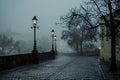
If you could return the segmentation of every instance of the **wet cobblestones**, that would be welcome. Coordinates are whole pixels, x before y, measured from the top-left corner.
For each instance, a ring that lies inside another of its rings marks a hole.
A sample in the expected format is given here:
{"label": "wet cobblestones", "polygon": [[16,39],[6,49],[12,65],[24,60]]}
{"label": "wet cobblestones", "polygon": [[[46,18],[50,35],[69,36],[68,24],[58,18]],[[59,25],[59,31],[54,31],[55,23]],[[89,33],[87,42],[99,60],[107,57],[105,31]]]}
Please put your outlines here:
{"label": "wet cobblestones", "polygon": [[111,80],[107,78],[106,78],[103,73],[100,67],[99,62],[99,58],[97,57],[89,57],[85,56],[87,57],[75,56],[66,56],[62,55],[58,57],[54,60],[47,61],[42,63],[33,65],[29,65],[21,67],[14,69],[1,72],[0,73],[0,80],[102,80],[106,79],[107,80]]}

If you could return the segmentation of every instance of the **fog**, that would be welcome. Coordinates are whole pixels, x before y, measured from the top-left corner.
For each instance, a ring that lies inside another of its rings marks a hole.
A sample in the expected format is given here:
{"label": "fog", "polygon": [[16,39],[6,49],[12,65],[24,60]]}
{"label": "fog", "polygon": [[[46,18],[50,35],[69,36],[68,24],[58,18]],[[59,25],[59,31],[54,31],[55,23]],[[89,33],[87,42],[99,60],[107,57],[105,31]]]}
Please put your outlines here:
{"label": "fog", "polygon": [[[27,41],[25,42],[31,45],[30,49],[29,47],[29,52],[31,48],[32,50],[33,45],[32,40],[33,42],[33,29],[31,29],[32,25],[32,20],[33,16],[36,16],[38,20],[38,22],[37,26],[39,26],[39,29],[37,29],[37,42],[40,43],[40,41],[42,41],[43,37],[46,37],[47,40],[44,41],[47,41],[48,39],[49,46],[48,48],[46,47],[48,51],[51,49],[51,30],[54,29],[57,36],[57,46],[59,50],[59,51],[63,51],[63,50],[67,52],[72,50],[66,45],[62,45],[63,41],[60,39],[61,35],[62,27],[60,26],[56,26],[55,23],[60,21],[59,20],[60,16],[62,16],[69,12],[70,9],[74,7],[80,8],[79,7],[81,3],[83,6],[85,0],[0,0],[0,33],[4,33],[10,36],[14,37],[15,40],[20,40]],[[42,43],[41,44],[36,44],[38,45],[42,45]],[[62,47],[64,46],[64,48]]]}

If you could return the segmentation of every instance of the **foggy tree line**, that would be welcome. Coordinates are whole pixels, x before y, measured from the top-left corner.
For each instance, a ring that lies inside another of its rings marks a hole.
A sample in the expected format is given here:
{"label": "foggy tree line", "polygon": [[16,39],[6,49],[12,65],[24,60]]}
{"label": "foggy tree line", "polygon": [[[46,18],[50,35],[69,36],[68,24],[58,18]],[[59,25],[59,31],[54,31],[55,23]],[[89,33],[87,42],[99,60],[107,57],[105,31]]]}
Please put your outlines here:
{"label": "foggy tree line", "polygon": [[[0,35],[0,56],[9,55],[21,54],[30,53],[32,51],[33,47],[33,41],[32,40],[28,41],[22,40],[15,40],[14,37],[10,36],[6,35],[8,34],[3,33],[1,34]],[[37,48],[39,52],[41,52],[50,51],[51,49],[51,43],[49,39],[45,37],[41,38],[43,39],[38,39],[37,42]]]}
{"label": "foggy tree line", "polygon": [[0,34],[0,54],[2,55],[6,54],[6,55],[14,51],[20,52],[19,43],[19,41],[14,41],[14,39],[13,38],[8,36],[4,34]]}

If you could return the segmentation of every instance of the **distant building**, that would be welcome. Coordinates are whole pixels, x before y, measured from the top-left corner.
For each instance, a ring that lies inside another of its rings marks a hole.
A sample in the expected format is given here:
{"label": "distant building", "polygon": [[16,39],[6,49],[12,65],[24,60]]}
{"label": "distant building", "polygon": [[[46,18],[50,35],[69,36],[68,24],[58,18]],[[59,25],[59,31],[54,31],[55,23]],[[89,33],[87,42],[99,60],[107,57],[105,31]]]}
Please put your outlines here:
{"label": "distant building", "polygon": [[[109,31],[108,27],[104,26],[101,26],[100,31],[101,29],[101,41],[100,39],[101,43],[100,56],[100,58],[104,60],[105,61],[110,62],[111,60],[111,42],[110,29]],[[117,65],[120,65],[120,31],[116,36],[116,61]],[[115,18],[119,20],[120,20],[120,0],[116,0],[117,8],[118,10],[117,11],[113,13],[114,17]],[[103,22],[105,20],[101,19],[100,22]],[[108,18],[110,17],[106,16],[107,19],[110,19]],[[120,27],[119,28],[120,30]]]}

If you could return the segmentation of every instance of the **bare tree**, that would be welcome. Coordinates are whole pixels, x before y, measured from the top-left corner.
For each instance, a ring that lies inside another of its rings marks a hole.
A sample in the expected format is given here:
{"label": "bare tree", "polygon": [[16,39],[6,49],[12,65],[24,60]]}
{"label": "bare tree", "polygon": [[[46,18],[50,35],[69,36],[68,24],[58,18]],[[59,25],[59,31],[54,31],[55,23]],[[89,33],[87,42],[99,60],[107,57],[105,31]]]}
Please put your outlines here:
{"label": "bare tree", "polygon": [[[82,14],[82,13],[74,8],[72,9],[71,9],[70,13],[69,13],[66,15],[61,17],[60,19],[65,29],[66,27],[66,30],[63,30],[62,35],[62,37],[61,38],[65,40],[67,40],[68,44],[78,52],[82,53],[80,54],[83,55],[83,49],[85,45],[88,45],[92,43],[93,45],[96,41],[97,43],[97,29],[92,30],[94,29],[92,29],[90,31],[89,27],[90,29],[90,25],[86,22],[87,21],[82,18],[78,16],[72,16],[74,15],[73,12],[78,12],[76,13]],[[90,20],[90,18],[86,16],[87,20]],[[84,16],[87,14],[83,14]]]}

